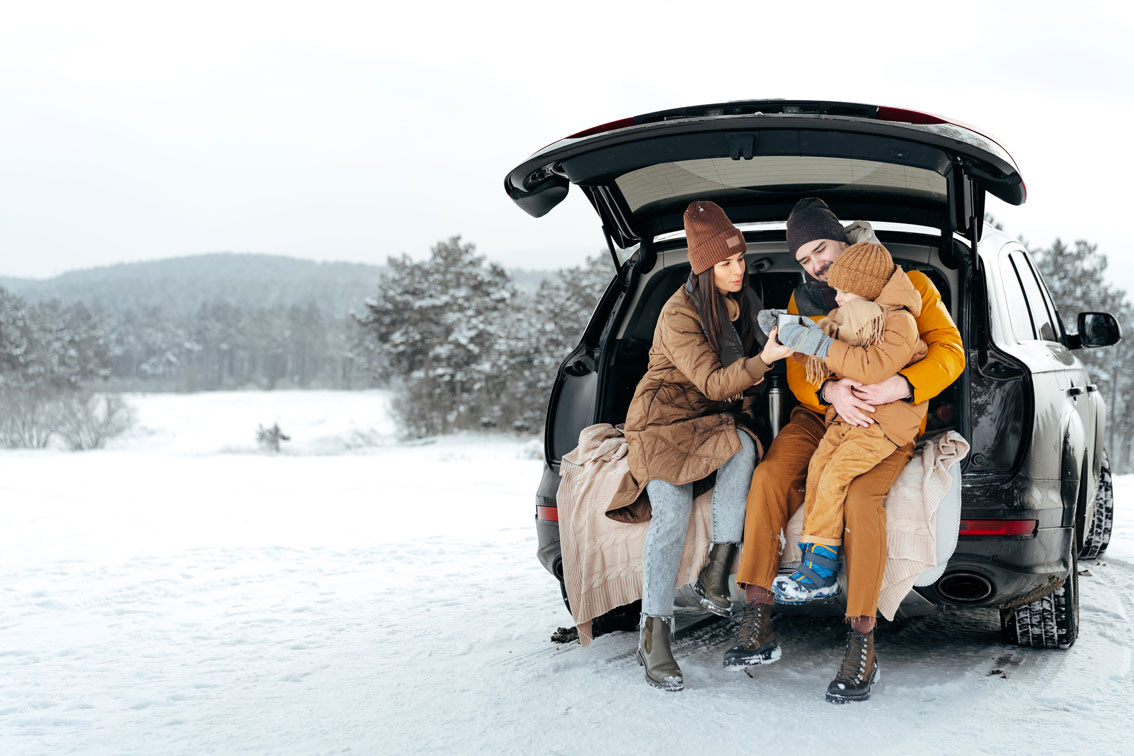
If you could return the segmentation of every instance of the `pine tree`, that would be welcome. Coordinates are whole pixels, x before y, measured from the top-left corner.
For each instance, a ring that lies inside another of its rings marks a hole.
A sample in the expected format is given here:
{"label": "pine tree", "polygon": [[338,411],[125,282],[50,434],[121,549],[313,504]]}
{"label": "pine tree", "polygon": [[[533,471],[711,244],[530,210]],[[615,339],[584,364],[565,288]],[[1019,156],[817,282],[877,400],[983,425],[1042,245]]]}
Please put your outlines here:
{"label": "pine tree", "polygon": [[534,297],[530,297],[520,317],[523,322],[511,331],[513,335],[506,347],[513,389],[514,404],[510,424],[515,430],[536,431],[542,426],[550,393],[561,362],[578,343],[599,298],[610,283],[614,273],[608,258],[599,255],[587,259],[583,265],[560,269],[552,278],[541,283]]}
{"label": "pine tree", "polygon": [[429,259],[417,263],[406,256],[388,259],[389,272],[382,278],[377,299],[366,302],[367,313],[359,322],[375,336],[384,349],[392,372],[406,380],[407,401],[401,404],[406,430],[414,436],[494,424],[487,389],[498,381],[498,358],[502,327],[516,327],[510,311],[519,300],[508,273],[499,264],[488,264],[471,243],[463,243],[457,235],[432,247]]}

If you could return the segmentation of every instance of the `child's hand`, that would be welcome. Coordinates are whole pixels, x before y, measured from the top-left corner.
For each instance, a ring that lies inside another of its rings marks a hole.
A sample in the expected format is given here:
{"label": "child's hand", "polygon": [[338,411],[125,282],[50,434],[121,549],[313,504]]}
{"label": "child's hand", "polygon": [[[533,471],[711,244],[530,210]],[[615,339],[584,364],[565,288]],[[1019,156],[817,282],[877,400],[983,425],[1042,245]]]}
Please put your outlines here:
{"label": "child's hand", "polygon": [[833,340],[814,324],[808,325],[785,323],[779,327],[780,341],[786,346],[790,347],[792,351],[821,357],[825,357]]}
{"label": "child's hand", "polygon": [[852,387],[855,396],[860,399],[874,405],[886,404],[911,397],[909,382],[901,375],[897,374],[887,379],[875,384]]}
{"label": "child's hand", "polygon": [[854,390],[863,384],[848,378],[835,381],[828,381],[821,390],[820,400],[832,405],[842,420],[852,426],[867,427],[875,422],[871,415],[875,411],[873,406],[857,397]]}

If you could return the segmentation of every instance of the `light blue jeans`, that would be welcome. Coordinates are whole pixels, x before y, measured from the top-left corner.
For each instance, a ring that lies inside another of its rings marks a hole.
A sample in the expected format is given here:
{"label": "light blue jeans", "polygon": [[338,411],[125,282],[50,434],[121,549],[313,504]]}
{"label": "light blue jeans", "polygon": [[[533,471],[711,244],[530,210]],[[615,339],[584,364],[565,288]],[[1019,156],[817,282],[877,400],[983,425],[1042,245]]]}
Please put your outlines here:
{"label": "light blue jeans", "polygon": [[[676,485],[657,479],[648,482],[646,488],[653,509],[643,552],[643,585],[642,612],[644,616],[672,617],[676,580],[692,508],[693,484]],[[712,543],[741,543],[747,498],[755,464],[756,452],[754,442],[747,433],[737,430],[742,448],[717,470],[711,505]]]}

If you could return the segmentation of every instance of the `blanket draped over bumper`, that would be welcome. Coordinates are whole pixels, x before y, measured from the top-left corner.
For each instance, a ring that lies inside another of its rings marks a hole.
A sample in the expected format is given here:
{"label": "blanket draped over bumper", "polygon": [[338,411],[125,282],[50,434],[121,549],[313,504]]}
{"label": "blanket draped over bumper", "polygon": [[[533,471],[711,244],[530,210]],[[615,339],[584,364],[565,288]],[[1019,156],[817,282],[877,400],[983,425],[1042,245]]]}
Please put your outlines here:
{"label": "blanket draped over bumper", "polygon": [[[591,621],[604,613],[642,597],[642,550],[649,522],[619,522],[607,516],[608,505],[630,476],[626,441],[622,427],[599,423],[582,430],[578,446],[562,458],[557,499],[565,588],[583,647],[592,642]],[[959,522],[959,505],[942,514],[949,519],[938,527],[938,507],[952,483],[952,469],[968,454],[969,444],[958,434],[952,431],[920,441],[914,456],[890,489],[887,499],[887,557],[879,603],[881,614],[891,620],[901,602],[920,575],[950,555]],[[677,578],[678,587],[693,582],[707,561],[711,537],[711,489],[695,497]],[[802,506],[788,523],[781,563],[798,563],[800,556],[797,544],[803,519]],[[952,533],[954,540],[939,550],[937,533]]]}
{"label": "blanket draped over bumper", "polygon": [[[650,521],[620,522],[605,515],[607,507],[629,476],[628,445],[621,425],[597,424],[581,431],[579,446],[563,457],[560,470],[561,479],[557,499],[565,587],[582,646],[592,641],[591,620],[611,610],[639,599],[642,595],[642,552]],[[711,488],[694,499],[687,536],[677,576],[677,586],[693,582],[707,561],[711,535]]]}

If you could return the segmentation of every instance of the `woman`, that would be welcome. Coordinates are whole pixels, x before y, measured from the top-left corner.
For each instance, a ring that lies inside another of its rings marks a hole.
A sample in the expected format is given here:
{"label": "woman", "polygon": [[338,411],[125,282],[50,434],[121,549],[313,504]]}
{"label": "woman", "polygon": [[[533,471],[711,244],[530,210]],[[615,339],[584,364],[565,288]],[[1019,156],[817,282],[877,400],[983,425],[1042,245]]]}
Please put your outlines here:
{"label": "woman", "polygon": [[747,495],[756,458],[755,435],[743,424],[753,416],[745,410],[744,391],[761,382],[771,363],[792,352],[776,342],[774,331],[757,356],[751,356],[765,339],[754,318],[761,305],[746,284],[745,240],[720,207],[711,202],[693,202],[683,215],[692,271],[687,283],[664,304],[655,330],[647,372],[639,382],[626,419],[629,466],[640,491],[644,485],[653,511],[643,553],[643,612],[638,659],[645,668],[647,683],[668,690],[682,690],[682,674],[670,650],[675,584],[693,500],[693,484],[716,472],[712,501],[712,545],[708,562],[694,586],[705,609],[724,616],[731,612],[727,583],[733,558],[742,536]]}

